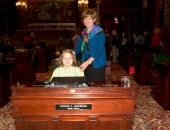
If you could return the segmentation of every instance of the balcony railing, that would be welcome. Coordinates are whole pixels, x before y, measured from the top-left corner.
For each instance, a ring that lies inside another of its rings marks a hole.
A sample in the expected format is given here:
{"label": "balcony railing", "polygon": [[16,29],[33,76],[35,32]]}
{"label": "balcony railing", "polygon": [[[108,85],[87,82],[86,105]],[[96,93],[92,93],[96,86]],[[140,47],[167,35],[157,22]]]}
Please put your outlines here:
{"label": "balcony railing", "polygon": [[29,25],[29,29],[32,30],[65,30],[63,29],[70,30],[74,30],[76,28],[76,24],[74,23],[30,23]]}

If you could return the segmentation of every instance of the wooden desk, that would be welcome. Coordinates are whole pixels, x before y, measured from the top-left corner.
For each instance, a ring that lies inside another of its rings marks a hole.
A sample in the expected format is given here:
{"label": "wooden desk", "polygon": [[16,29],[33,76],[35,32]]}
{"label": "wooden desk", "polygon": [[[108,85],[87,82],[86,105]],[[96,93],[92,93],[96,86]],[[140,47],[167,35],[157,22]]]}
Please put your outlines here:
{"label": "wooden desk", "polygon": [[51,64],[51,62],[54,58],[55,60],[55,46],[47,46],[45,47],[47,51],[48,59],[47,58],[48,62],[48,66],[52,65]]}
{"label": "wooden desk", "polygon": [[155,87],[154,92],[154,99],[164,108],[162,109],[169,110],[170,110],[170,95],[169,97],[170,93],[170,65],[155,63],[156,73]]}
{"label": "wooden desk", "polygon": [[3,107],[7,102],[8,104],[9,99],[9,96],[11,96],[11,88],[10,88],[12,84],[12,76],[11,72],[13,68],[13,63],[0,63],[0,107]]}
{"label": "wooden desk", "polygon": [[130,67],[134,66],[134,51],[130,50],[129,51],[125,51],[125,55],[124,64],[124,69],[127,73],[128,72]]}
{"label": "wooden desk", "polygon": [[136,94],[136,91],[134,87],[125,88],[117,87],[100,87],[76,88],[54,88],[32,87],[18,87],[12,86],[12,96],[11,96],[13,107],[15,124],[16,130],[100,130],[132,130],[132,125],[134,114],[134,110]]}
{"label": "wooden desk", "polygon": [[35,49],[36,53],[38,56],[38,65],[36,71],[38,73],[44,73],[48,71],[48,57],[49,59],[48,54],[46,48],[41,48],[39,49]]}
{"label": "wooden desk", "polygon": [[141,85],[153,85],[152,80],[152,70],[151,72],[152,64],[152,53],[144,52],[145,53],[141,53],[141,55],[137,55],[135,58],[135,73],[134,78],[137,83]]}
{"label": "wooden desk", "polygon": [[4,62],[9,63],[14,63],[14,68],[12,72],[12,80],[15,85],[17,83],[15,82],[20,82],[21,84],[25,84],[35,81],[36,77],[35,76],[35,71],[34,67],[32,63],[34,58],[34,55],[29,53],[4,53]]}
{"label": "wooden desk", "polygon": [[126,46],[125,45],[122,45],[118,46],[118,51],[119,53],[118,58],[118,62],[120,66],[124,66],[125,65],[126,55],[127,51],[126,53]]}

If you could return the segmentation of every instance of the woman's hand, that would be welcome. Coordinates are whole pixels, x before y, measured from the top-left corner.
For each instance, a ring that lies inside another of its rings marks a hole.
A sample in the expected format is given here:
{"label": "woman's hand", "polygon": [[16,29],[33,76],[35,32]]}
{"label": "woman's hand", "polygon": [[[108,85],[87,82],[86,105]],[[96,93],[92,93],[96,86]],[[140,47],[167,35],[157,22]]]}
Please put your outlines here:
{"label": "woman's hand", "polygon": [[57,61],[59,61],[59,58],[54,59]]}
{"label": "woman's hand", "polygon": [[86,61],[82,63],[79,68],[80,68],[81,71],[83,71],[88,67],[89,63],[90,62]]}

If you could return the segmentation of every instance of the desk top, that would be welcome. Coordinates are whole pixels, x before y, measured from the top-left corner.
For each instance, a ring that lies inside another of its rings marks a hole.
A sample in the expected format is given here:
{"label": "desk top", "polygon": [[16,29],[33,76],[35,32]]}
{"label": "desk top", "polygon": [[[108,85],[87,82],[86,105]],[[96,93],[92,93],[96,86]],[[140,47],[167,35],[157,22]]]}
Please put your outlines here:
{"label": "desk top", "polygon": [[[17,87],[16,85],[12,86],[12,95],[16,97],[23,95],[27,97],[35,97],[45,95],[42,97],[46,96],[50,98],[51,97],[56,97],[54,98],[61,97],[74,97],[73,95],[75,95],[75,98],[79,95],[79,96],[86,95],[85,97],[86,97],[88,93],[88,96],[91,95],[90,97],[100,97],[100,95],[104,95],[108,98],[109,97],[130,98],[135,98],[136,96],[136,88],[134,87],[118,87],[121,85],[117,84],[120,82],[118,81],[114,81],[110,83],[112,84],[106,84],[106,82],[95,82],[93,86],[91,87],[70,87],[65,87],[67,88],[61,87],[51,87],[37,86],[27,85],[23,87]],[[112,86],[114,85],[118,85],[119,86]]]}

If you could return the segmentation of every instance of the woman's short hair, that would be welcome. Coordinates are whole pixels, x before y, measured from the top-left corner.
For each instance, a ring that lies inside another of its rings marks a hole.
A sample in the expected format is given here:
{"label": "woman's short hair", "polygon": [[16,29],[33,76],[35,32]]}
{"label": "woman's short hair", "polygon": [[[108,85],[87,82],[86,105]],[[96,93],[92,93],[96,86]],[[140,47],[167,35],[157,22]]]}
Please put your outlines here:
{"label": "woman's short hair", "polygon": [[154,33],[159,34],[157,33],[161,33],[161,32],[160,28],[154,28]]}
{"label": "woman's short hair", "polygon": [[95,9],[85,9],[81,15],[81,21],[83,24],[84,26],[84,18],[89,17],[89,15],[92,19],[96,19],[94,23],[96,25],[100,25],[101,23],[100,22],[100,18],[98,14]]}
{"label": "woman's short hair", "polygon": [[60,65],[58,66],[63,66],[63,61],[62,63],[63,55],[66,53],[72,54],[71,55],[73,58],[73,62],[72,66],[77,66],[76,57],[75,53],[70,49],[66,49],[65,51],[64,49],[59,58],[58,64]]}

